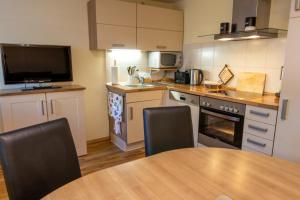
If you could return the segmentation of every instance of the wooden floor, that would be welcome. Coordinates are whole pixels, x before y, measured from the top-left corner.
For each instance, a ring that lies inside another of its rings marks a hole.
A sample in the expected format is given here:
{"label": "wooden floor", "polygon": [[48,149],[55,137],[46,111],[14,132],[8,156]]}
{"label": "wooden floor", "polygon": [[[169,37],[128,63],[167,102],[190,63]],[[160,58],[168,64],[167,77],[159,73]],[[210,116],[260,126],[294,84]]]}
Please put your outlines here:
{"label": "wooden floor", "polygon": [[[85,156],[79,158],[82,174],[83,176],[93,172],[113,166],[134,160],[144,157],[145,154],[144,149],[140,149],[128,152],[123,152],[120,150],[109,141],[101,141],[88,144],[88,154]],[[2,171],[0,169],[0,200],[7,199],[7,195]]]}

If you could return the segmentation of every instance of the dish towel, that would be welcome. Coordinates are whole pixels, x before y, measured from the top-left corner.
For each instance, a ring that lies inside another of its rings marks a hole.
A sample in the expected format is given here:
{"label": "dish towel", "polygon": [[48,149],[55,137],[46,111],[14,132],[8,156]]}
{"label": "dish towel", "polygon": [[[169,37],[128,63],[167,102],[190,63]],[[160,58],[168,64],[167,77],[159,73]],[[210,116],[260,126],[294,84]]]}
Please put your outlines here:
{"label": "dish towel", "polygon": [[123,98],[122,96],[115,93],[109,92],[108,95],[109,114],[114,120],[114,130],[116,135],[121,135],[121,128],[123,109]]}

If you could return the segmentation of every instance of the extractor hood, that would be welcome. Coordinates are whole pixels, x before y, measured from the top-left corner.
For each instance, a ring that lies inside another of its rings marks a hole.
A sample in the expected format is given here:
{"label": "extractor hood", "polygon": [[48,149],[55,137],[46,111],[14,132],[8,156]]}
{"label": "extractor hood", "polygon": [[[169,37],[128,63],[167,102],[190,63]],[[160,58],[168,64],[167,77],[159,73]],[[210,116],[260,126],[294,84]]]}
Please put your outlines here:
{"label": "extractor hood", "polygon": [[[237,31],[233,33],[223,34],[215,34],[214,37],[215,40],[226,41],[233,41],[255,39],[264,39],[275,38],[279,37],[283,33],[287,32],[290,5],[291,1],[289,0],[233,0],[233,7],[232,24],[237,24]],[[246,17],[256,17],[256,30],[250,31],[245,31],[245,21]]]}

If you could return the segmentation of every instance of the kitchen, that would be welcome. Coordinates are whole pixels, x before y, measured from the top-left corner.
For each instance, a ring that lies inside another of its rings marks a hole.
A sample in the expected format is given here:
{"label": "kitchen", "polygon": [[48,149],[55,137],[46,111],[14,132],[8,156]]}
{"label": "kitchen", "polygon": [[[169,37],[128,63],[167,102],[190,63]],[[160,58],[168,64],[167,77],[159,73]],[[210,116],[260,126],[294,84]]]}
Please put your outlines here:
{"label": "kitchen", "polygon": [[[281,89],[281,81],[284,71],[286,42],[290,2],[282,2],[274,1],[265,7],[261,1],[256,4],[250,4],[253,8],[266,9],[256,13],[256,9],[251,14],[251,7],[243,5],[238,1],[234,1],[234,8],[228,9],[232,12],[230,17],[231,21],[226,23],[214,24],[214,30],[210,32],[211,27],[204,28],[192,37],[187,37],[195,25],[184,25],[184,37],[183,54],[174,49],[157,53],[154,48],[149,51],[112,50],[107,52],[107,65],[108,77],[112,77],[112,83],[107,84],[108,91],[117,94],[124,98],[124,114],[120,123],[123,132],[119,135],[114,133],[114,119],[110,115],[110,131],[111,141],[124,151],[140,148],[144,146],[143,120],[142,109],[150,107],[187,105],[191,108],[195,146],[221,147],[239,149],[260,153],[271,156],[273,155],[275,133],[279,103],[279,97]],[[240,31],[245,27],[251,29],[253,25],[245,25],[245,19],[249,16],[257,16],[256,21],[258,27],[253,27],[258,31],[238,32],[232,29],[231,24]],[[188,17],[195,7],[192,3],[179,2],[184,11],[184,21],[193,21]],[[130,66],[138,66],[140,70],[131,75],[125,71]],[[139,76],[143,76],[147,83],[139,85]],[[247,11],[239,12],[244,7]],[[171,59],[173,63],[165,64]],[[266,18],[270,21],[261,21]],[[279,13],[277,8],[281,8]],[[118,84],[118,80],[123,83]]]}
{"label": "kitchen", "polygon": [[300,61],[298,39],[300,28],[300,0],[98,0],[45,0],[38,2],[31,0],[27,2],[4,0],[0,3],[0,21],[3,27],[0,31],[0,86],[0,199],[37,199],[214,199],[219,200],[242,199],[299,199],[300,163],[298,127],[299,119],[298,65]]}

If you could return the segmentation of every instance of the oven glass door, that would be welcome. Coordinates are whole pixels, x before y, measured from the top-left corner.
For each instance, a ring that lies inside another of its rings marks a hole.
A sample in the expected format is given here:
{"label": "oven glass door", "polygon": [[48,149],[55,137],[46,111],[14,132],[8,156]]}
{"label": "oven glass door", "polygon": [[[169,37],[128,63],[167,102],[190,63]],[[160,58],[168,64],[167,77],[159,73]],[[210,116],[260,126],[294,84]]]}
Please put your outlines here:
{"label": "oven glass door", "polygon": [[203,108],[201,109],[200,118],[200,123],[199,130],[200,128],[200,133],[208,136],[214,138],[218,139],[226,143],[240,148],[241,147],[242,139],[242,135],[243,117],[230,114],[225,114],[217,111],[209,110]]}

